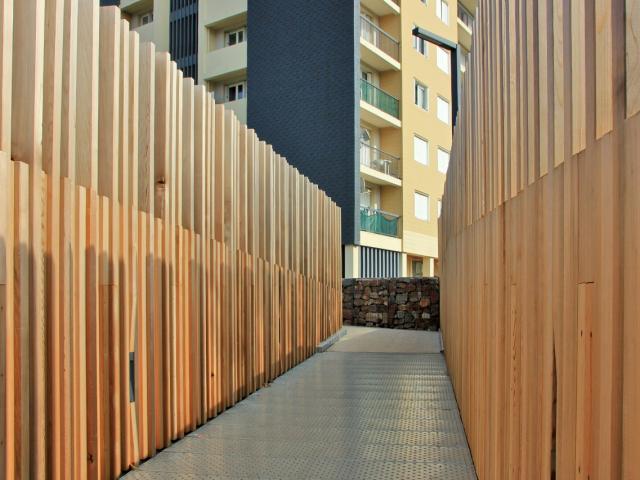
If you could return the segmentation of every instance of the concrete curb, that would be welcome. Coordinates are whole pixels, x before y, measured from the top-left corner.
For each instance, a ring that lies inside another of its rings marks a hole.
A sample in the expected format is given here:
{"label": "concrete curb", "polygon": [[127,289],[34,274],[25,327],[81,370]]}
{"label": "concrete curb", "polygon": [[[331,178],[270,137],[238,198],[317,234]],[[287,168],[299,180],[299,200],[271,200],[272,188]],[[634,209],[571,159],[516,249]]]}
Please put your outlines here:
{"label": "concrete curb", "polygon": [[343,326],[340,330],[316,346],[315,353],[322,353],[326,351],[333,345],[342,337],[347,333],[346,329]]}

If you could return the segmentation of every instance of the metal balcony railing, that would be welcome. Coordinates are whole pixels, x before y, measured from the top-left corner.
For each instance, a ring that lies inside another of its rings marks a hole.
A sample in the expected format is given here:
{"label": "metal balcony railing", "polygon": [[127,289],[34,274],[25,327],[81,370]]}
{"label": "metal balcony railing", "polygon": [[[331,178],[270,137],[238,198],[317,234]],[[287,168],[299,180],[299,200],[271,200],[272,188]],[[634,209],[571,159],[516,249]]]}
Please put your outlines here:
{"label": "metal balcony railing", "polygon": [[360,163],[379,172],[401,179],[400,170],[400,159],[365,143],[361,142],[360,151]]}
{"label": "metal balcony railing", "polygon": [[400,217],[390,213],[364,206],[360,206],[360,226],[361,230],[384,235],[396,237],[398,236],[398,226]]}
{"label": "metal balcony railing", "polygon": [[395,60],[399,60],[399,42],[364,16],[361,16],[361,37],[368,42],[372,44]]}
{"label": "metal balcony railing", "polygon": [[379,109],[399,119],[399,100],[372,84],[361,78],[361,99]]}

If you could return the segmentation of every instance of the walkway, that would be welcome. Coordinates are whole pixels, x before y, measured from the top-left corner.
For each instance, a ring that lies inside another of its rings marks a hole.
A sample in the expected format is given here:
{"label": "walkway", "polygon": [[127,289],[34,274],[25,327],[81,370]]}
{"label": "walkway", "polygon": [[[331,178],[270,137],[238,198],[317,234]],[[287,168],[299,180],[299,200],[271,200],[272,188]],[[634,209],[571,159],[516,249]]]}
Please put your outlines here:
{"label": "walkway", "polygon": [[212,479],[476,479],[471,458],[443,357],[440,353],[439,335],[434,333],[371,329],[360,327],[347,327],[347,334],[327,352],[316,355],[180,441],[176,443],[126,476],[126,480]]}

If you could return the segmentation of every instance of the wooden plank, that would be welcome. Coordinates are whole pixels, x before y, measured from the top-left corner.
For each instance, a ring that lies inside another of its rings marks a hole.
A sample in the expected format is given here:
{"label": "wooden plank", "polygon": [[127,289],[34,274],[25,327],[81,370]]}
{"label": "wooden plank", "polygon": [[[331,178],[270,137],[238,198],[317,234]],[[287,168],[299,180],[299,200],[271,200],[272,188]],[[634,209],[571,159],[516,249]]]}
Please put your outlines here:
{"label": "wooden plank", "polygon": [[99,68],[100,87],[99,104],[98,183],[98,193],[117,201],[119,200],[118,183],[119,152],[121,139],[120,134],[120,75],[121,63],[120,32],[121,28],[120,11],[115,7],[104,7],[100,9],[99,50],[100,59]]}
{"label": "wooden plank", "polygon": [[14,229],[16,212],[14,204],[14,168],[8,154],[0,151],[0,226],[0,344],[4,346],[0,358],[0,413],[0,436],[3,440],[3,447],[0,451],[0,473],[6,478],[12,478],[16,476],[16,447],[20,426],[16,426],[16,364],[15,357],[16,343],[14,339],[15,326],[14,297],[15,280],[14,273]]}
{"label": "wooden plank", "polygon": [[77,156],[76,177],[78,184],[97,191],[98,162],[98,108],[99,102],[98,98],[99,64],[98,60],[99,50],[99,6],[92,0],[78,0],[78,39],[76,95],[76,152]]}
{"label": "wooden plank", "polygon": [[[32,257],[19,264],[25,274],[29,271],[21,285],[20,314],[22,335],[21,339],[20,387],[21,415],[30,419],[21,423],[19,468],[21,476],[44,477],[46,464],[45,441],[46,424],[45,363],[44,284],[43,245],[41,220],[43,213],[43,192],[41,172],[43,164],[42,150],[44,97],[43,93],[45,21],[45,2],[41,0],[29,2],[19,2],[13,4],[13,34],[11,154],[13,159],[30,165],[29,174],[29,194],[32,200],[28,204],[28,218],[30,235],[19,239],[25,244],[19,248],[30,249]],[[20,167],[21,179],[25,171]],[[21,193],[26,191],[26,186],[22,186]]]}
{"label": "wooden plank", "polygon": [[572,108],[572,154],[577,154],[586,148],[586,63],[586,47],[585,32],[586,28],[585,5],[584,1],[576,0],[571,0],[571,13],[570,17],[571,25],[571,44],[572,48],[571,63],[572,86],[571,90],[572,94],[571,104]]}
{"label": "wooden plank", "polygon": [[0,99],[2,102],[3,108],[0,114],[0,151],[9,153],[11,148],[11,123],[12,71],[13,33],[13,0],[3,0],[0,4]]}
{"label": "wooden plank", "polygon": [[626,116],[628,119],[640,111],[640,26],[640,4],[633,0],[626,0],[626,9],[625,13],[626,25]]}
{"label": "wooden plank", "polygon": [[613,129],[613,35],[612,0],[597,0],[595,4],[595,47],[596,65],[595,71],[596,79],[596,138],[600,138]]}
{"label": "wooden plank", "polygon": [[565,74],[566,62],[571,60],[565,54],[567,49],[565,47],[566,40],[565,29],[565,24],[568,13],[566,9],[564,0],[553,0],[553,59],[554,67],[553,71],[554,75],[554,105],[553,116],[554,134],[553,165],[557,167],[565,161],[566,146],[565,132],[567,128],[566,123],[566,101],[568,100],[565,95]]}

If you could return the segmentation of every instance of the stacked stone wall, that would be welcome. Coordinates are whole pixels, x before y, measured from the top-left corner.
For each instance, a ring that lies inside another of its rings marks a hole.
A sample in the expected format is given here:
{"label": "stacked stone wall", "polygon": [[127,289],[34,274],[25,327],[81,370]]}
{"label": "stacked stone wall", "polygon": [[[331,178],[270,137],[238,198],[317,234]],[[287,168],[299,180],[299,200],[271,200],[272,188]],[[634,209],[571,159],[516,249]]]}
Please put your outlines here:
{"label": "stacked stone wall", "polygon": [[425,330],[439,330],[439,282],[438,278],[424,277],[417,278],[363,279],[343,279],[343,322],[347,325],[365,326],[402,329]]}

